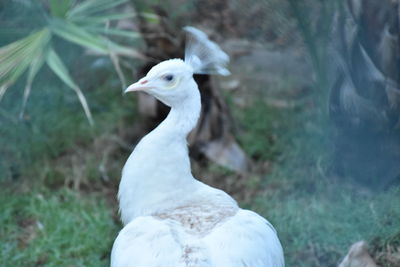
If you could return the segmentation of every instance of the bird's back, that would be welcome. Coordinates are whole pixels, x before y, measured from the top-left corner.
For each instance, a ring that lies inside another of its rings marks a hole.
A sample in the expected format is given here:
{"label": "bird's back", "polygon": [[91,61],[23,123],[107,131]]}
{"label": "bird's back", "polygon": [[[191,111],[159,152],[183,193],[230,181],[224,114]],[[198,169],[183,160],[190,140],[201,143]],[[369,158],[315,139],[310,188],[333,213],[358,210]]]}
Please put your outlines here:
{"label": "bird's back", "polygon": [[247,210],[239,209],[237,213],[229,220],[220,227],[215,228],[212,233],[203,239],[209,251],[214,266],[251,267],[280,267],[284,266],[284,260],[283,251],[275,230],[271,224],[265,219],[254,212]]}
{"label": "bird's back", "polygon": [[282,249],[275,231],[270,223],[260,216],[253,212],[232,207],[219,206],[209,203],[203,203],[196,205],[188,205],[149,216],[142,216],[135,219],[125,226],[115,241],[112,254],[112,267],[152,267],[160,266],[188,267],[227,266],[236,267],[243,266],[251,267],[284,266]]}

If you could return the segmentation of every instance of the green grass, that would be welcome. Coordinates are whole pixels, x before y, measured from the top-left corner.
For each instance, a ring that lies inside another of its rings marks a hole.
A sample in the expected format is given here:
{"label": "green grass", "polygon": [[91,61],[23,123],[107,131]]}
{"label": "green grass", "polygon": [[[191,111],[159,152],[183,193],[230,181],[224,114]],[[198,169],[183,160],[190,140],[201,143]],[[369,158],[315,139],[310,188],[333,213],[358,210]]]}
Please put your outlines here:
{"label": "green grass", "polygon": [[[46,69],[35,85],[27,106],[25,120],[19,121],[18,116],[23,86],[17,84],[15,90],[9,90],[0,104],[0,225],[0,266],[108,266],[112,242],[121,226],[115,220],[117,204],[114,200],[120,172],[127,153],[120,149],[109,153],[110,171],[110,181],[103,181],[97,167],[110,147],[109,136],[125,137],[135,123],[135,106],[129,97],[122,97],[118,83],[112,84],[114,80],[112,67],[97,69],[71,55],[75,51],[68,48],[66,52],[72,69],[87,70],[83,73],[72,73],[81,81],[96,124],[92,129],[87,122],[81,107],[73,92],[64,87]],[[263,93],[257,92],[252,98],[256,99],[252,105],[245,108],[233,107],[240,130],[238,140],[253,162],[254,171],[244,178],[213,164],[201,172],[205,174],[209,173],[223,189],[233,189],[244,207],[255,210],[270,220],[277,230],[284,249],[287,266],[336,266],[352,244],[363,239],[369,242],[372,251],[384,251],[389,247],[400,247],[400,187],[384,191],[366,188],[347,179],[336,177],[332,171],[332,128],[321,104],[323,97],[314,92],[296,95],[293,89],[297,86],[295,78],[277,76]],[[266,101],[271,95],[275,98],[296,102],[294,107],[275,107]],[[75,180],[83,185],[80,190],[71,190]],[[380,266],[391,266],[381,258]],[[83,180],[76,176],[74,167],[79,167],[78,172]],[[225,180],[229,180],[228,187],[223,188]],[[242,179],[235,187],[235,178]],[[244,195],[241,191],[251,192]]]}
{"label": "green grass", "polygon": [[[278,108],[270,106],[263,101],[268,96],[258,97],[254,104],[242,110],[236,110],[235,115],[243,131],[238,140],[252,159],[256,168],[249,176],[241,190],[257,190],[256,197],[249,202],[243,203],[245,207],[255,210],[270,220],[276,228],[284,248],[287,266],[336,266],[352,244],[360,240],[368,241],[372,251],[383,251],[390,246],[397,247],[400,242],[400,188],[396,187],[386,191],[377,191],[361,186],[343,178],[335,177],[330,170],[332,145],[329,140],[333,130],[324,114],[314,102],[319,98],[312,94],[304,98],[304,104],[291,108]],[[120,127],[125,127],[128,122],[120,120],[134,110],[130,101],[122,100],[118,91],[105,89],[89,93],[97,125],[93,130],[88,126],[77,102],[65,105],[66,98],[61,97],[49,106],[52,112],[41,114],[38,110],[31,113],[31,126],[19,123],[8,129],[10,146],[14,142],[16,152],[20,152],[20,146],[30,147],[24,154],[29,160],[19,178],[7,179],[1,184],[0,205],[2,212],[0,216],[1,262],[8,266],[33,266],[37,264],[47,266],[107,266],[112,243],[120,227],[115,220],[117,202],[106,201],[116,192],[103,189],[111,186],[115,189],[119,178],[117,170],[111,182],[103,184],[96,168],[100,160],[90,145],[102,135],[112,135]],[[56,169],[62,162],[56,161],[72,151],[84,151],[87,155],[89,164],[83,164],[82,172],[91,179],[84,182],[86,190],[74,191],[63,185],[63,181],[73,174],[60,174]],[[235,179],[232,173],[212,164],[207,171],[220,179]],[[257,166],[266,162],[271,166],[267,173]],[[117,157],[117,168],[122,166],[123,155]],[[40,102],[40,96],[33,96],[33,103]],[[392,266],[381,258],[382,266]],[[11,139],[13,131],[18,138]],[[46,142],[39,142],[37,138],[42,138]],[[51,93],[50,87],[43,92]]]}
{"label": "green grass", "polygon": [[361,240],[365,240],[371,243],[375,238],[388,239],[399,229],[400,213],[400,204],[399,188],[388,192],[375,194],[371,193],[366,194],[360,193],[351,188],[343,188],[343,185],[322,182],[316,185],[312,192],[308,192],[297,187],[297,196],[287,194],[286,197],[278,193],[267,193],[257,199],[254,208],[267,216],[275,226],[280,236],[285,250],[288,266],[335,266],[346,253],[350,245]]}
{"label": "green grass", "polygon": [[[332,166],[330,136],[334,130],[329,126],[329,121],[316,105],[311,105],[317,98],[311,94],[306,105],[292,109],[274,109],[260,101],[249,108],[240,116],[246,133],[239,138],[247,152],[261,164],[264,161],[272,161],[272,171],[267,174],[260,173],[262,189],[249,207],[262,214],[271,221],[277,230],[284,248],[287,266],[337,266],[352,244],[361,240],[368,241],[372,250],[385,250],[383,243],[399,247],[400,237],[400,186],[385,191],[366,188],[347,179],[335,177],[330,170]],[[394,266],[387,261],[383,261],[381,266]],[[377,240],[382,243],[376,245]]]}
{"label": "green grass", "polygon": [[26,188],[24,192],[14,192],[10,190],[2,190],[0,197],[0,222],[2,226],[0,230],[1,247],[0,254],[1,266],[109,266],[109,255],[113,237],[116,233],[117,227],[112,218],[112,214],[102,195],[92,193],[88,194],[75,192],[67,189],[55,191],[46,189],[32,190]]}
{"label": "green grass", "polygon": [[[120,128],[127,127],[126,117],[133,117],[134,108],[129,100],[122,99],[118,90],[105,88],[90,92],[90,101],[97,124],[93,129],[89,127],[77,101],[63,94],[55,98],[51,87],[44,87],[42,93],[33,96],[32,103],[43,103],[31,108],[29,122],[12,123],[4,118],[1,122],[8,126],[0,131],[8,134],[6,139],[1,140],[11,155],[21,153],[16,162],[21,170],[18,177],[5,178],[1,183],[0,206],[1,243],[0,262],[6,266],[108,266],[112,242],[121,226],[115,220],[117,202],[108,200],[114,196],[116,187],[120,172],[115,172],[110,182],[103,183],[96,167],[101,159],[91,145],[102,136],[113,135]],[[255,210],[270,220],[276,228],[284,248],[287,266],[336,266],[352,244],[360,240],[368,241],[373,251],[383,251],[389,246],[398,247],[400,243],[400,188],[396,187],[386,191],[376,191],[361,186],[343,178],[335,177],[330,170],[332,145],[329,140],[333,130],[324,114],[315,103],[319,98],[311,93],[304,98],[304,103],[293,108],[277,108],[264,103],[266,96],[260,97],[249,107],[234,112],[242,131],[238,140],[254,162],[255,170],[249,176],[241,190],[257,191],[256,197],[249,202],[243,203],[245,207]],[[77,191],[63,185],[64,179],[74,178],[73,173],[58,173],[59,164],[65,169],[63,157],[74,152],[78,154],[86,153],[82,171],[87,178],[84,189]],[[207,171],[219,179],[235,179],[232,173],[212,164]],[[125,155],[120,154],[114,159],[117,169],[121,168]],[[267,162],[271,167],[265,173],[262,168],[256,168]],[[387,261],[381,258],[382,266],[390,266]]]}
{"label": "green grass", "polygon": [[[12,99],[19,99],[17,94],[7,94],[0,108],[4,113],[0,117],[1,148],[0,155],[0,226],[0,266],[109,266],[109,255],[112,243],[120,227],[113,219],[116,212],[116,202],[109,203],[110,192],[107,188],[113,186],[113,181],[103,181],[100,177],[98,166],[102,158],[103,149],[108,149],[109,145],[100,138],[104,135],[112,135],[128,115],[134,117],[134,107],[129,99],[123,99],[119,89],[103,87],[88,93],[90,104],[94,112],[95,127],[89,126],[79,104],[70,92],[50,83],[33,93],[27,112],[27,118],[22,121],[17,120],[18,108],[10,105]],[[109,169],[109,175],[118,180],[120,170]],[[70,189],[75,182],[88,189],[76,191]],[[115,161],[116,168],[121,167],[123,162]],[[79,177],[76,176],[75,167],[79,167]],[[70,161],[75,157],[79,158],[77,162]]]}

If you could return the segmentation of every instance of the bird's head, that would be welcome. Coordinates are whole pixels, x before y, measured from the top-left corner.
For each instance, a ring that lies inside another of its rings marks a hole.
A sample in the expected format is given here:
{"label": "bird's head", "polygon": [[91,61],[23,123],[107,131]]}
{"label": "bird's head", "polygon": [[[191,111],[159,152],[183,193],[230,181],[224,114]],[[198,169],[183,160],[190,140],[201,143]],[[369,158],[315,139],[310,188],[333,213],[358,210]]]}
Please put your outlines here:
{"label": "bird's head", "polygon": [[193,69],[181,59],[171,59],[162,62],[154,66],[147,74],[147,75],[128,87],[124,92],[138,91],[142,91],[152,95],[165,104],[171,107],[184,101],[186,98],[195,93],[194,91],[197,90],[197,86],[193,78]]}
{"label": "bird's head", "polygon": [[198,88],[193,78],[193,74],[210,74],[229,75],[229,71],[227,70],[226,66],[229,61],[228,55],[215,43],[208,39],[207,35],[198,29],[191,27],[185,27],[184,29],[187,33],[187,38],[185,52],[185,60],[177,59],[166,60],[158,64],[151,69],[146,76],[128,87],[125,92],[136,91],[143,91],[152,95],[168,106],[172,107],[184,102],[188,97],[199,96]]}

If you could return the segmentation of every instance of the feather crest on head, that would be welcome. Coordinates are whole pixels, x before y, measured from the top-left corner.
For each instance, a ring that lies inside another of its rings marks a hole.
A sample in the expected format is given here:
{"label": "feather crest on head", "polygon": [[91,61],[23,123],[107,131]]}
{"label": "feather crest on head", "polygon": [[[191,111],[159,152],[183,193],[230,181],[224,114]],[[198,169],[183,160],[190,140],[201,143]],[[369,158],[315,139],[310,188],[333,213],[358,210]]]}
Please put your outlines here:
{"label": "feather crest on head", "polygon": [[194,74],[217,74],[225,76],[230,74],[229,70],[226,67],[229,61],[229,56],[224,52],[221,49],[217,44],[212,41],[208,39],[207,35],[203,32],[193,27],[188,26],[183,28],[187,33],[186,45],[185,52],[185,63],[192,67]]}

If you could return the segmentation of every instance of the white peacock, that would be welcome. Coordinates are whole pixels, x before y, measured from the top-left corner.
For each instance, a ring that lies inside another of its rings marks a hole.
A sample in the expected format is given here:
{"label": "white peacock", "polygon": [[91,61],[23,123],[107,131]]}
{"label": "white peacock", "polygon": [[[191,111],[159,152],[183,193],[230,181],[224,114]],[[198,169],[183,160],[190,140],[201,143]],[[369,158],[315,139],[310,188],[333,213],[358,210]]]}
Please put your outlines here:
{"label": "white peacock", "polygon": [[228,267],[276,267],[284,266],[283,251],[275,230],[269,222],[254,212],[239,208],[235,200],[223,191],[211,187],[195,179],[191,172],[186,137],[195,126],[200,115],[201,103],[198,87],[193,78],[193,73],[229,75],[226,68],[229,58],[214,42],[210,41],[204,33],[192,27],[186,27],[188,38],[184,61],[180,59],[173,59],[162,62],[152,68],[145,77],[128,87],[125,92],[142,91],[155,97],[171,108],[167,117],[158,127],[142,138],[128,159],[123,169],[118,195],[122,220],[124,227],[114,242],[111,258],[111,267],[186,267],[190,266],[203,267],[209,266]]}

